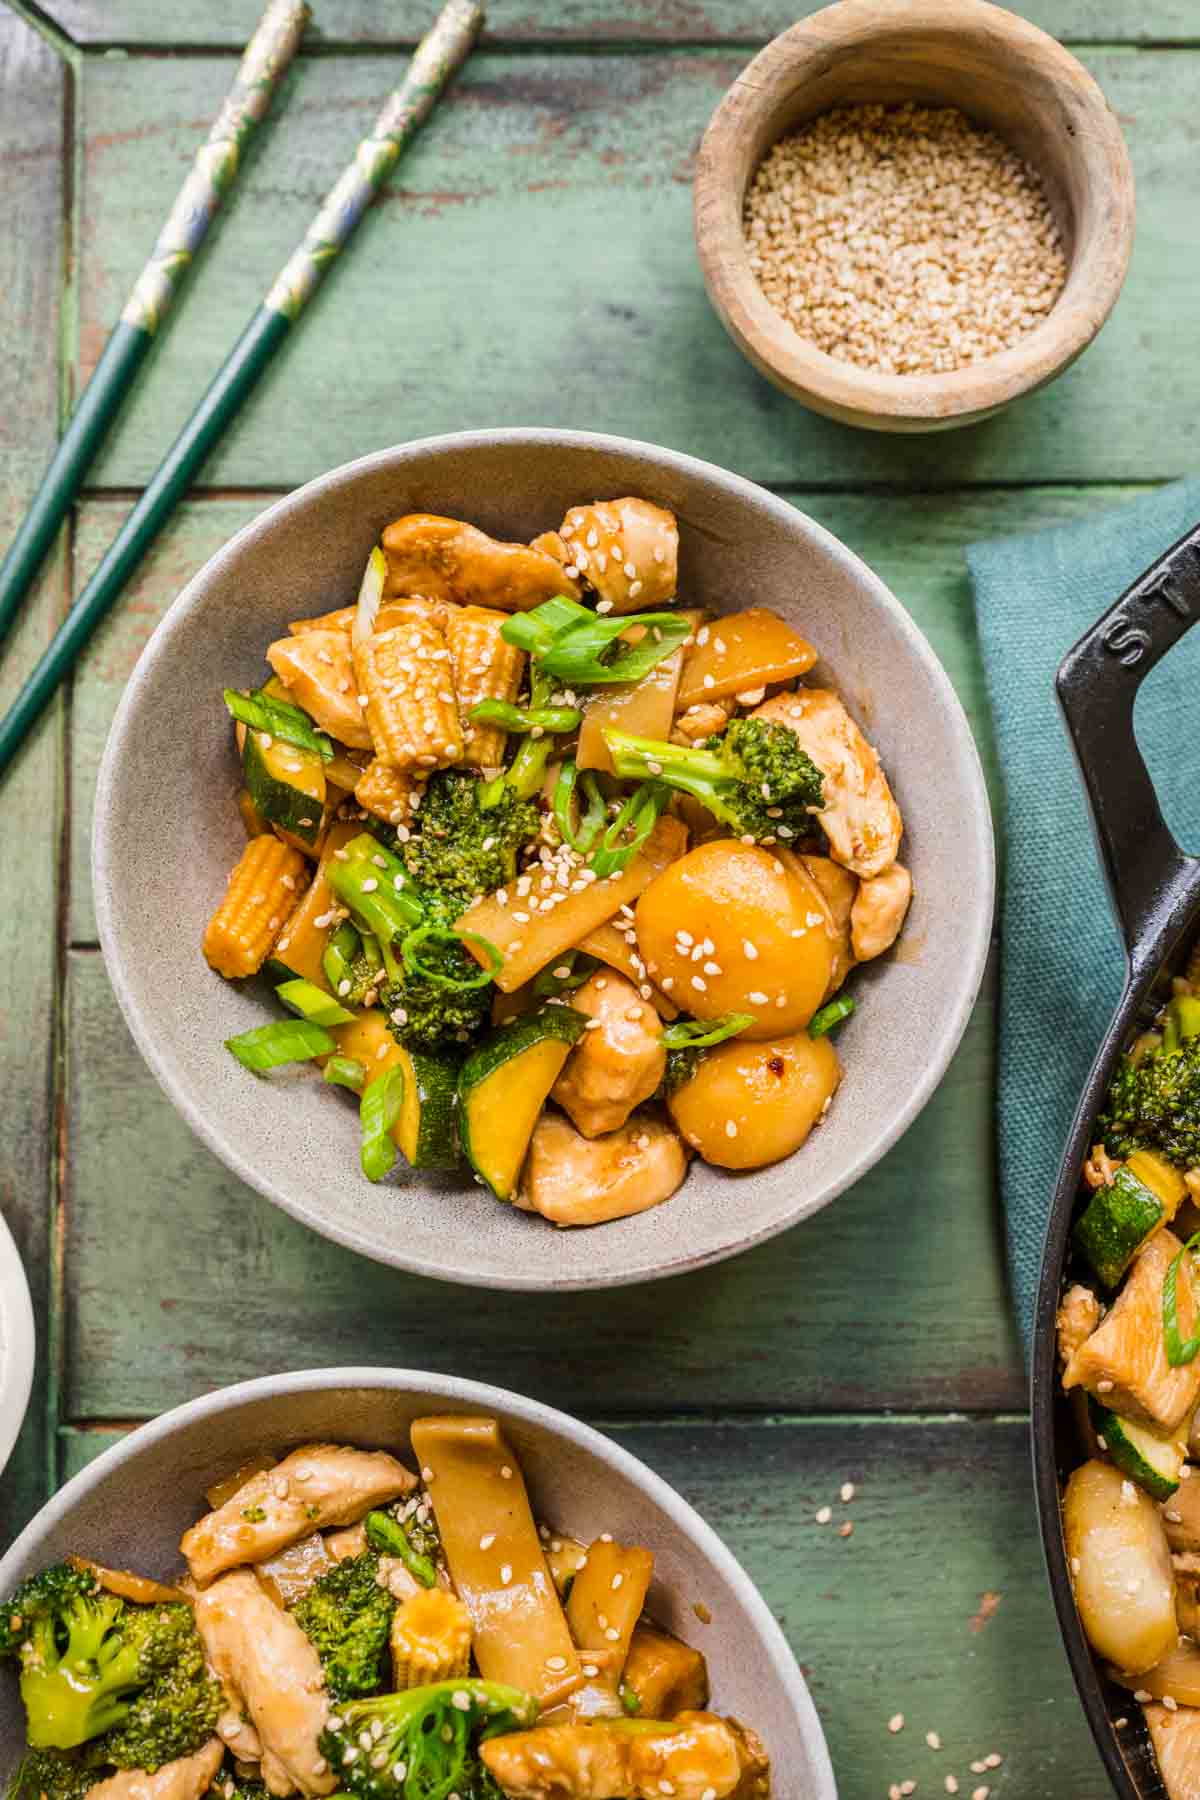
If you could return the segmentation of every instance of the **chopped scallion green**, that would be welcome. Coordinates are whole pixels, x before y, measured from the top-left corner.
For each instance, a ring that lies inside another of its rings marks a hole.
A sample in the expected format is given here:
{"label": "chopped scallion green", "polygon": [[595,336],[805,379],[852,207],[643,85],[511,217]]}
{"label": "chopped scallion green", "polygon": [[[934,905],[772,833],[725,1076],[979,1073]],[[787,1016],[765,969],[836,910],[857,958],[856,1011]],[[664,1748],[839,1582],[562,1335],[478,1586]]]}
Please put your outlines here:
{"label": "chopped scallion green", "polygon": [[374,1079],[363,1089],[360,1105],[360,1124],[361,1136],[360,1159],[364,1175],[372,1182],[380,1181],[392,1168],[396,1159],[396,1149],[390,1134],[400,1115],[404,1094],[404,1072],[401,1064],[395,1064]]}
{"label": "chopped scallion green", "polygon": [[324,1067],[323,1078],[326,1083],[342,1086],[355,1092],[361,1092],[365,1079],[365,1065],[357,1059],[335,1055],[330,1058]]}
{"label": "chopped scallion green", "polygon": [[297,978],[279,985],[276,990],[277,996],[286,1007],[300,1017],[317,1025],[327,1027],[350,1022],[354,1015],[331,996],[306,980]]}
{"label": "chopped scallion green", "polygon": [[850,997],[842,995],[832,1000],[814,1015],[808,1027],[809,1037],[816,1038],[825,1035],[852,1015],[856,1009],[856,1003]]}
{"label": "chopped scallion green", "polygon": [[306,1061],[336,1051],[336,1041],[319,1025],[298,1019],[279,1021],[254,1028],[225,1041],[226,1047],[244,1067],[259,1073],[294,1062]]}
{"label": "chopped scallion green", "polygon": [[332,759],[334,752],[331,739],[315,727],[308,714],[295,705],[256,691],[247,694],[228,688],[223,690],[225,702],[232,717],[251,728],[265,732],[273,738],[318,755],[324,760]]}
{"label": "chopped scallion green", "polygon": [[661,1042],[666,1050],[712,1047],[737,1035],[756,1021],[754,1015],[730,1013],[716,1020],[679,1019],[664,1027]]}

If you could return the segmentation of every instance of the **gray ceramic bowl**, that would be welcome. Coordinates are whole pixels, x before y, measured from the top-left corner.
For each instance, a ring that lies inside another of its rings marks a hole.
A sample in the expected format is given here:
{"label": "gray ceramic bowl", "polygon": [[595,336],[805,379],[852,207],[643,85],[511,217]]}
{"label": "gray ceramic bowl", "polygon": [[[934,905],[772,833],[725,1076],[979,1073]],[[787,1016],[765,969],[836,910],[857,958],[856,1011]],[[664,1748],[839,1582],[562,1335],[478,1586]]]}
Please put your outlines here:
{"label": "gray ceramic bowl", "polygon": [[[899,603],[863,563],[816,523],[772,495],[721,469],[650,445],[581,433],[517,430],[461,434],[400,446],[337,469],[277,503],[229,542],[188,585],[155,632],[127,687],[109,739],[98,782],[93,861],[99,932],[115,991],[143,1056],[189,1124],[235,1173],[313,1229],[378,1260],[435,1277],[519,1290],[620,1285],[692,1269],[739,1251],[814,1213],[867,1172],[916,1117],[940,1080],[963,1032],[984,968],[993,910],[993,841],[986,793],[972,736],[945,673]],[[220,687],[260,681],[265,647],[292,619],[350,602],[370,547],[388,520],[411,509],[465,516],[504,538],[524,538],[559,521],[570,502],[631,492],[673,508],[681,523],[681,595],[718,611],[764,603],[792,619],[824,652],[815,674],[840,688],[882,752],[905,816],[916,898],[898,953],[854,976],[862,1007],[838,1039],[847,1076],[825,1123],[795,1158],[745,1177],[694,1166],[682,1191],[667,1204],[625,1221],[568,1233],[497,1203],[470,1183],[421,1178],[373,1187],[359,1175],[357,1119],[345,1099],[300,1074],[255,1080],[225,1052],[222,1040],[271,1016],[265,991],[237,991],[206,968],[199,947],[205,923],[245,840],[234,803],[237,775]]]}
{"label": "gray ceramic bowl", "polygon": [[[199,1513],[205,1488],[257,1451],[288,1449],[307,1441],[330,1440],[408,1452],[407,1431],[413,1419],[431,1411],[483,1411],[501,1418],[521,1461],[538,1513],[587,1540],[608,1529],[620,1540],[646,1544],[656,1557],[648,1609],[664,1626],[706,1652],[716,1707],[755,1725],[773,1759],[775,1800],[836,1800],[836,1788],[820,1724],[797,1663],[770,1611],[748,1576],[697,1513],[646,1466],[604,1436],[562,1413],[496,1387],[424,1372],[336,1368],[267,1377],[210,1393],[138,1429],[86,1467],[39,1513],[0,1563],[0,1597],[31,1571],[74,1550],[109,1564],[168,1578],[179,1567],[179,1537]],[[24,1745],[23,1716],[15,1680],[7,1670],[0,1679],[0,1791],[7,1787]],[[712,1622],[700,1625],[694,1606],[706,1606]]]}

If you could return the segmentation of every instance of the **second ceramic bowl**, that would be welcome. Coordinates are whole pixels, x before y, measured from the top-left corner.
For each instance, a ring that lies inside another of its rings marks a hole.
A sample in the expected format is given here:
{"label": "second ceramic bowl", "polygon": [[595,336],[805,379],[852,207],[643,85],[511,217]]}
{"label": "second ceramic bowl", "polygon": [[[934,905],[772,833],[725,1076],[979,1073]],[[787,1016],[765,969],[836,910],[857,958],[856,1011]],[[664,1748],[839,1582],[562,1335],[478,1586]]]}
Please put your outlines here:
{"label": "second ceramic bowl", "polygon": [[[189,584],[156,631],[124,693],[97,784],[93,864],[100,937],[117,996],[143,1056],[188,1123],[237,1175],[316,1231],[382,1262],[443,1279],[519,1290],[604,1287],[678,1273],[729,1256],[811,1215],[860,1178],[914,1120],[940,1080],[964,1030],[984,968],[993,911],[993,843],[986,791],[970,730],[944,671],[900,604],[859,559],[811,519],[741,478],[682,455],[630,440],[561,431],[511,430],[459,434],[400,446],[334,470],[271,507],[218,553]],[[412,510],[466,517],[502,538],[525,539],[559,522],[570,503],[629,493],[647,497],[679,515],[681,598],[721,613],[755,602],[778,610],[822,650],[814,676],[837,687],[881,751],[904,815],[916,896],[899,952],[855,974],[860,1010],[838,1038],[846,1076],[827,1119],[795,1158],[743,1177],[695,1165],[680,1193],[664,1205],[623,1221],[570,1233],[496,1202],[470,1182],[417,1174],[373,1187],[359,1174],[357,1117],[342,1097],[303,1073],[254,1079],[224,1049],[224,1039],[271,1017],[265,990],[232,987],[210,971],[199,950],[204,927],[245,840],[234,801],[238,780],[221,688],[261,681],[266,647],[292,620],[352,601],[368,552],[389,519]]]}

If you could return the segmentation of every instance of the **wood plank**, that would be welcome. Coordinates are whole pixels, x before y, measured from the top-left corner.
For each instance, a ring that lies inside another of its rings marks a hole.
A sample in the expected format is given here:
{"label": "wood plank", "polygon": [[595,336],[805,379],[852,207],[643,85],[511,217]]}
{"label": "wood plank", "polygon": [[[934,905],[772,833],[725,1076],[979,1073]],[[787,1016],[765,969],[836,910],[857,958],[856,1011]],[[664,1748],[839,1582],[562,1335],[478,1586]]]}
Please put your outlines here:
{"label": "wood plank", "polygon": [[[1178,401],[1177,320],[1190,316],[1200,250],[1177,224],[1194,213],[1194,58],[1188,51],[1086,54],[1127,129],[1139,179],[1139,241],[1126,294],[1104,336],[1053,388],[970,430],[908,439],[851,430],[810,415],[755,374],[726,337],[706,299],[693,250],[689,180],[698,134],[743,56],[704,49],[622,56],[576,53],[476,57],[205,473],[207,483],[238,487],[290,485],[386,442],[469,425],[538,422],[613,430],[683,448],[775,485],[885,483],[931,486],[1048,480],[1144,480],[1190,469],[1196,453],[1191,409]],[[289,104],[262,133],[252,164],[97,473],[100,485],[141,485],[218,365],[397,71],[392,56],[302,58],[293,75]],[[83,85],[85,235],[81,294],[83,363],[90,365],[234,65],[228,56],[86,58]]]}
{"label": "wood plank", "polygon": [[[943,1794],[945,1775],[956,1774],[963,1797],[985,1780],[996,1795],[1019,1795],[1025,1800],[1100,1800],[1109,1790],[1073,1693],[1046,1589],[1028,1485],[1026,1432],[1022,1423],[861,1421],[642,1425],[617,1427],[612,1434],[681,1491],[720,1532],[760,1586],[805,1668],[845,1800],[885,1795],[893,1782],[917,1781],[917,1795]],[[93,1433],[69,1433],[63,1442],[71,1470],[108,1440]],[[972,1775],[968,1765],[994,1751],[1006,1759],[996,1774]],[[858,1486],[854,1501],[842,1507],[837,1494],[847,1478]],[[834,1523],[819,1528],[812,1517],[821,1505],[833,1506]],[[983,1595],[999,1596],[993,1615],[980,1626]],[[886,1721],[899,1711],[907,1721],[900,1734],[889,1734]],[[924,1743],[926,1730],[938,1732],[944,1748],[935,1753]],[[835,1535],[843,1516],[855,1522],[850,1540]],[[505,1363],[492,1372],[510,1381]]]}
{"label": "wood plank", "polygon": [[[487,39],[494,42],[666,42],[758,44],[817,9],[780,0],[674,0],[665,5],[659,0],[540,0],[491,0]],[[84,45],[241,47],[260,15],[257,0],[214,0],[202,9],[178,9],[167,19],[156,0],[51,0],[46,10],[75,41]],[[1103,0],[1035,0],[1014,9],[1061,39],[1138,43],[1194,42],[1198,35],[1195,11],[1188,0],[1157,0],[1145,8],[1114,8]],[[323,10],[310,29],[310,44],[378,45],[411,43],[427,25],[434,9],[420,0],[343,0],[336,13]]]}
{"label": "wood plank", "polygon": [[[6,1541],[44,1497],[47,1474],[47,1406],[51,1391],[47,1305],[50,1288],[51,1183],[55,1145],[54,1090],[56,1023],[58,809],[60,805],[61,707],[45,718],[0,792],[0,811],[9,852],[0,869],[0,1193],[0,1207],[18,1242],[34,1294],[40,1351],[33,1400],[18,1450],[0,1483],[0,1542]],[[51,448],[56,422],[65,71],[48,45],[13,14],[0,11],[0,185],[5,197],[5,222],[0,238],[0,545],[14,531]],[[62,596],[62,562],[55,556],[0,657],[0,711],[7,706],[44,646]]]}

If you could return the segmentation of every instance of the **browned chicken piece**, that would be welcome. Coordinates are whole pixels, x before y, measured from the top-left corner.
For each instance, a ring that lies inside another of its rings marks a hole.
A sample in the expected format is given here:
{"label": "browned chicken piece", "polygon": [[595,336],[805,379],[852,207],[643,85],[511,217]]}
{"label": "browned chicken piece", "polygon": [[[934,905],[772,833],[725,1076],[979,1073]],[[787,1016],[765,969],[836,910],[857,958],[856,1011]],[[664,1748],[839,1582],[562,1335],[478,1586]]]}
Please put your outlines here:
{"label": "browned chicken piece", "polygon": [[1162,1778],[1171,1800],[1200,1800],[1200,1708],[1182,1707],[1171,1709],[1161,1703],[1144,1703],[1143,1710]]}
{"label": "browned chicken piece", "polygon": [[[1184,1246],[1166,1227],[1155,1234],[1136,1259],[1122,1289],[1105,1318],[1073,1354],[1062,1376],[1064,1390],[1082,1385],[1107,1408],[1166,1434],[1176,1431],[1200,1398],[1200,1359],[1175,1368],[1167,1361],[1162,1322],[1162,1290],[1168,1267]],[[1195,1332],[1196,1310],[1191,1280],[1180,1279],[1177,1284],[1179,1330],[1185,1340]]]}
{"label": "browned chicken piece", "polygon": [[320,1660],[315,1648],[292,1616],[275,1605],[251,1571],[239,1569],[225,1575],[198,1596],[194,1614],[208,1661],[224,1686],[239,1698],[261,1743],[261,1774],[270,1793],[283,1796],[298,1790],[307,1797],[329,1794],[339,1785],[319,1749],[319,1739],[330,1713]]}
{"label": "browned chicken piece", "polygon": [[405,824],[412,815],[414,798],[423,793],[423,786],[416,774],[391,767],[376,757],[371,761],[354,788],[355,799],[365,810],[393,825]]}
{"label": "browned chicken piece", "polygon": [[224,1693],[224,1709],[218,1718],[216,1726],[217,1734],[239,1761],[245,1763],[259,1763],[262,1756],[262,1745],[258,1734],[248,1719],[244,1717],[240,1698],[227,1689]]}
{"label": "browned chicken piece", "polygon": [[596,596],[604,610],[619,614],[657,609],[674,598],[677,588],[678,530],[674,514],[643,499],[626,497],[570,508],[558,532],[547,533],[534,541],[534,547],[557,558],[572,581],[581,579]]}
{"label": "browned chicken piece", "polygon": [[770,697],[749,716],[784,724],[794,730],[807,754],[822,773],[824,806],[817,817],[829,841],[833,858],[866,880],[878,876],[896,860],[903,829],[901,816],[876,753],[835,693],[819,688],[804,688]]}
{"label": "browned chicken piece", "polygon": [[634,1627],[622,1675],[624,1686],[637,1698],[640,1716],[668,1720],[682,1711],[704,1708],[709,1696],[707,1668],[703,1653],[669,1634],[642,1621]]}
{"label": "browned chicken piece", "polygon": [[851,911],[851,943],[854,956],[859,961],[871,960],[885,953],[898,937],[911,901],[913,889],[911,874],[902,864],[895,863],[879,875],[861,881]]}
{"label": "browned chicken piece", "polygon": [[686,1174],[688,1154],[679,1136],[657,1117],[635,1113],[621,1129],[597,1138],[584,1138],[560,1114],[544,1112],[533,1134],[517,1205],[524,1210],[535,1211],[560,1226],[590,1225],[632,1215],[665,1201],[679,1188]]}
{"label": "browned chicken piece", "polygon": [[562,565],[544,551],[523,544],[499,541],[467,522],[424,514],[409,514],[386,526],[381,541],[388,567],[385,596],[417,595],[435,600],[500,608],[505,611],[528,610],[561,593],[579,598],[579,583],[567,578]]}
{"label": "browned chicken piece", "polygon": [[327,1550],[334,1561],[339,1562],[351,1559],[363,1553],[367,1547],[365,1524],[361,1521],[353,1525],[331,1531],[326,1535],[325,1542]]}
{"label": "browned chicken piece", "polygon": [[776,854],[786,867],[792,862],[798,863],[818,889],[826,911],[826,928],[836,946],[825,997],[829,998],[841,987],[856,962],[851,943],[851,916],[859,886],[858,877],[828,857],[808,854],[799,855],[776,845]]}
{"label": "browned chicken piece", "polygon": [[666,1068],[662,1023],[654,1006],[624,977],[608,969],[590,977],[572,997],[572,1008],[601,1023],[584,1031],[552,1088],[551,1096],[568,1114],[583,1137],[594,1138],[622,1127],[633,1110],[657,1090]]}
{"label": "browned chicken piece", "polygon": [[353,749],[371,750],[372,739],[359,703],[348,632],[312,630],[281,639],[268,646],[266,659],[297,705],[309,713],[319,728]]}
{"label": "browned chicken piece", "polygon": [[365,1452],[349,1447],[317,1444],[301,1448],[270,1469],[253,1476],[229,1501],[197,1522],[184,1535],[180,1546],[195,1579],[202,1583],[239,1564],[264,1560],[316,1530],[353,1524],[374,1507],[382,1506],[411,1491],[417,1480],[398,1460],[384,1452]]}
{"label": "browned chicken piece", "polygon": [[1185,1464],[1182,1472],[1185,1477],[1176,1492],[1160,1505],[1167,1539],[1172,1552],[1185,1553],[1200,1553],[1200,1476],[1192,1464]]}
{"label": "browned chicken piece", "polygon": [[1194,1640],[1200,1627],[1200,1559],[1195,1553],[1190,1552],[1172,1556],[1175,1584],[1176,1618],[1179,1630]]}
{"label": "browned chicken piece", "polygon": [[215,1737],[191,1755],[165,1764],[152,1773],[133,1769],[123,1769],[87,1789],[88,1800],[199,1800],[208,1790],[221,1763],[224,1747],[220,1739]]}
{"label": "browned chicken piece", "polygon": [[738,1733],[728,1722],[706,1713],[686,1713],[657,1730],[633,1732],[602,1720],[589,1724],[552,1724],[491,1739],[481,1746],[480,1756],[510,1800],[659,1800],[664,1793],[678,1800],[722,1800],[741,1784],[747,1757]]}
{"label": "browned chicken piece", "polygon": [[722,701],[698,702],[688,707],[676,717],[670,735],[671,741],[685,746],[699,743],[708,737],[723,731],[735,709],[735,700],[731,698]]}
{"label": "browned chicken piece", "polygon": [[1057,1314],[1058,1350],[1063,1363],[1069,1363],[1075,1353],[1100,1324],[1102,1310],[1098,1297],[1091,1288],[1079,1283],[1072,1285],[1063,1296]]}

